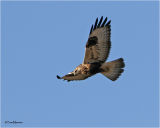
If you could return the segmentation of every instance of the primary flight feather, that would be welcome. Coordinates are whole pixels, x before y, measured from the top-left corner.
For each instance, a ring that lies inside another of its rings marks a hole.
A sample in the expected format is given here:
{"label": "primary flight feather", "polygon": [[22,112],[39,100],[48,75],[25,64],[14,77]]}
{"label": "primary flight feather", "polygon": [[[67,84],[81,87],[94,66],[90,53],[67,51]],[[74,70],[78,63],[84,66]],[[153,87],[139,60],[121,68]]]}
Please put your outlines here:
{"label": "primary flight feather", "polygon": [[100,19],[99,23],[98,20],[98,18],[96,19],[95,24],[91,26],[90,32],[88,40],[86,44],[85,52],[85,56],[82,64],[81,64],[75,68],[75,70],[62,77],[61,77],[57,75],[58,80],[59,79],[63,79],[68,81],[77,80],[83,80],[96,74],[99,73],[103,74],[105,76],[111,80],[114,81],[119,77],[124,70],[125,69],[123,69],[125,65],[123,59],[124,58],[120,58],[110,62],[105,62],[109,55],[110,50],[111,46],[110,35],[111,37],[111,20],[107,22],[107,16],[103,21],[103,15]]}

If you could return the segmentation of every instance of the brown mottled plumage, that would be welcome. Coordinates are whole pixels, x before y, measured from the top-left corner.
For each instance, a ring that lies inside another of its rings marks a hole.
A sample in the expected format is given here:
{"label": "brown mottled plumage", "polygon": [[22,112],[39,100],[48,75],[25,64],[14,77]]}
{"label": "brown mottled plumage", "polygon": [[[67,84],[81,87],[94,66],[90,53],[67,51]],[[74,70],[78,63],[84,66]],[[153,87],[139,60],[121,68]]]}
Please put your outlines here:
{"label": "brown mottled plumage", "polygon": [[58,79],[63,79],[68,81],[77,80],[83,80],[87,78],[96,74],[96,73],[100,73],[102,74],[111,80],[114,81],[119,77],[124,70],[123,69],[125,65],[123,61],[123,58],[120,58],[116,60],[109,62],[105,62],[108,57],[110,51],[111,45],[110,37],[111,35],[111,24],[110,26],[111,21],[108,21],[107,23],[107,17],[106,17],[103,22],[103,15],[98,23],[98,17],[96,20],[94,25],[92,25],[87,43],[86,44],[85,55],[83,63],[76,67],[74,71],[69,73],[63,77],[57,76]]}

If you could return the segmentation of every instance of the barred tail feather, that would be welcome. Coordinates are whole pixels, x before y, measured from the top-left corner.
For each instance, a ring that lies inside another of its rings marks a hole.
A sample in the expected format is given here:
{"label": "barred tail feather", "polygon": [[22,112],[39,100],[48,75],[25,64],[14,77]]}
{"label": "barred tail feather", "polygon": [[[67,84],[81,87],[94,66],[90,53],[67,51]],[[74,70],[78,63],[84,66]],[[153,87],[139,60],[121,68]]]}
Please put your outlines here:
{"label": "barred tail feather", "polygon": [[124,58],[121,58],[117,59],[113,61],[105,63],[101,66],[102,71],[101,74],[102,74],[108,78],[113,81],[117,80],[121,74],[124,70],[123,67],[124,69],[125,65],[123,59]]}

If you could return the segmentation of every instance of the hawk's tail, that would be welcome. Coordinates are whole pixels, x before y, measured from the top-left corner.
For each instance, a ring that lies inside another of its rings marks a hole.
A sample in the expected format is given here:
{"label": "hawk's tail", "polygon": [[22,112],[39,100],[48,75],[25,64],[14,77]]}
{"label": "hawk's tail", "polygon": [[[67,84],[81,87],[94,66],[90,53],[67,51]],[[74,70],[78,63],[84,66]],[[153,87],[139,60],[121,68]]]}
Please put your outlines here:
{"label": "hawk's tail", "polygon": [[102,72],[101,73],[108,78],[113,81],[117,80],[117,79],[121,74],[124,70],[125,69],[121,69],[125,67],[125,65],[123,59],[124,58],[120,58],[118,59],[117,59],[113,61],[105,63],[101,66]]}

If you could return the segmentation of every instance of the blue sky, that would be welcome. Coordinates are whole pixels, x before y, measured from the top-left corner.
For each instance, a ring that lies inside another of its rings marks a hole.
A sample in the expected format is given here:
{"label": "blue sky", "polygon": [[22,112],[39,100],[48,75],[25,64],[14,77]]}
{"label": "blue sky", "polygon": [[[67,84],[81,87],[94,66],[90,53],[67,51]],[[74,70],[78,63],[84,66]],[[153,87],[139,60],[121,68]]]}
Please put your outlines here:
{"label": "blue sky", "polygon": [[[158,36],[158,15],[158,2],[33,2],[2,2],[2,125],[5,126],[78,126],[104,126],[108,127],[113,126],[133,126],[158,126]],[[56,75],[62,76],[71,71],[77,66],[82,63],[84,55],[86,43],[91,25],[94,24],[96,17],[107,16],[111,21],[111,36],[112,46],[109,57],[107,61],[114,60],[123,56],[126,65],[124,73],[117,81],[113,82],[106,78],[100,74],[94,76],[83,81],[71,82],[62,81],[57,79]],[[4,121],[14,121],[12,120],[25,122],[24,123],[15,125],[11,124],[4,124]]]}

